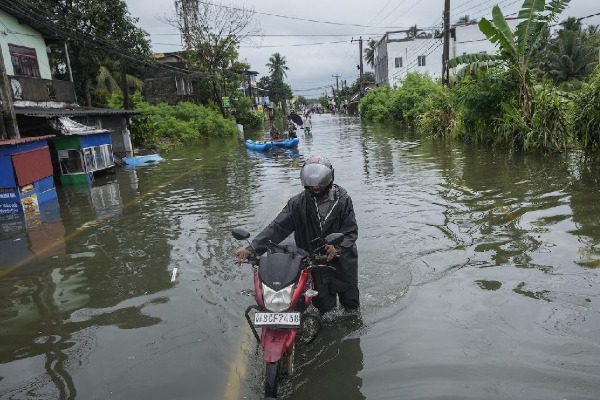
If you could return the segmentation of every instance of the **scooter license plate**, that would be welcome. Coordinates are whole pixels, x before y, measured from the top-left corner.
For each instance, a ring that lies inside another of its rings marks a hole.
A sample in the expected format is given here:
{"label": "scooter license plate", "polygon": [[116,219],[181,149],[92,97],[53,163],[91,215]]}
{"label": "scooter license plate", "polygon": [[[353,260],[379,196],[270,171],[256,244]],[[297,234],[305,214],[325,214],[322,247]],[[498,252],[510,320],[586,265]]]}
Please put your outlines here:
{"label": "scooter license plate", "polygon": [[300,327],[300,312],[276,313],[270,313],[258,312],[254,314],[254,322],[255,326],[279,326]]}

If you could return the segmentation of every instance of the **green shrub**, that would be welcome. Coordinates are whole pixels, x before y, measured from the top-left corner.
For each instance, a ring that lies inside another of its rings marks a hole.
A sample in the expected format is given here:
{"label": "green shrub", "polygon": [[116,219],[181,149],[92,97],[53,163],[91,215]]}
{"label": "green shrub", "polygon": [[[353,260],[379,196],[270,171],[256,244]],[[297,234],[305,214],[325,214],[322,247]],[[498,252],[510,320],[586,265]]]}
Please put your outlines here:
{"label": "green shrub", "polygon": [[450,99],[450,91],[440,85],[440,90],[436,90],[427,97],[422,107],[423,113],[418,116],[417,125],[417,131],[420,133],[431,134],[439,136],[450,136],[455,126],[456,117]]}
{"label": "green shrub", "polygon": [[234,101],[234,107],[232,113],[237,123],[243,125],[247,129],[257,129],[262,127],[263,119],[263,114],[258,112],[253,109],[252,103],[252,99],[248,97],[240,97]]}
{"label": "green shrub", "polygon": [[393,92],[389,85],[382,87],[378,87],[368,91],[365,97],[362,98],[360,102],[360,108],[361,116],[368,121],[379,122],[389,122],[391,118],[391,112],[390,114]]}
{"label": "green shrub", "polygon": [[[153,145],[162,148],[167,144],[172,145],[204,138],[237,135],[237,129],[235,121],[224,118],[216,109],[188,102],[183,102],[173,106],[162,103],[157,105],[151,105],[143,101],[140,94],[131,95],[132,108],[142,112],[132,117],[131,129],[134,145]],[[119,109],[123,101],[115,95],[109,100],[109,104]]]}
{"label": "green shrub", "polygon": [[440,84],[435,82],[427,75],[419,73],[409,73],[404,81],[393,97],[391,113],[396,120],[401,121],[410,125],[414,125],[420,116],[424,114],[429,109],[430,105],[427,100],[432,97],[440,96],[443,88]]}
{"label": "green shrub", "polygon": [[574,101],[572,125],[574,135],[584,148],[591,148],[600,146],[600,67],[597,67],[589,82],[584,85],[575,97]]}
{"label": "green shrub", "polygon": [[451,102],[456,113],[457,121],[453,135],[465,141],[472,142],[496,143],[504,139],[496,137],[496,129],[500,119],[504,113],[503,103],[512,103],[518,91],[517,87],[509,75],[500,70],[485,70],[465,77],[451,87]]}
{"label": "green shrub", "polygon": [[562,91],[558,89],[550,82],[544,82],[536,87],[533,96],[533,112],[531,124],[531,130],[525,135],[523,148],[528,151],[533,150],[549,151],[566,149],[569,141],[568,110],[571,103]]}

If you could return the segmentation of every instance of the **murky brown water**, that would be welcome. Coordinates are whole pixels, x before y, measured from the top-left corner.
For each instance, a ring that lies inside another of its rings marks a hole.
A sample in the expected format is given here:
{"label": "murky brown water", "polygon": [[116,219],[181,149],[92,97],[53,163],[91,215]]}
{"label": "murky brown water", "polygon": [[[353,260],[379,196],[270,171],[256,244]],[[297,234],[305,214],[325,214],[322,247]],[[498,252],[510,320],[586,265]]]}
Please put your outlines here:
{"label": "murky brown water", "polygon": [[[510,156],[438,140],[416,139],[399,131],[363,125],[356,119],[315,115],[312,139],[302,137],[298,151],[269,154],[249,152],[235,139],[187,148],[165,155],[164,163],[132,169],[120,169],[91,188],[59,190],[59,202],[36,220],[3,219],[0,231],[0,399],[260,399],[260,355],[242,317],[252,298],[240,294],[252,285],[249,268],[235,265],[232,254],[239,245],[230,236],[231,227],[242,226],[255,234],[274,216],[286,200],[301,189],[298,178],[300,158],[318,152],[332,159],[337,180],[352,196],[359,225],[362,319],[356,320],[335,313],[327,318],[327,330],[315,343],[298,351],[295,375],[282,389],[284,399],[600,399],[600,182],[600,162],[589,162],[574,154],[567,157]],[[174,267],[180,272],[171,283]]]}

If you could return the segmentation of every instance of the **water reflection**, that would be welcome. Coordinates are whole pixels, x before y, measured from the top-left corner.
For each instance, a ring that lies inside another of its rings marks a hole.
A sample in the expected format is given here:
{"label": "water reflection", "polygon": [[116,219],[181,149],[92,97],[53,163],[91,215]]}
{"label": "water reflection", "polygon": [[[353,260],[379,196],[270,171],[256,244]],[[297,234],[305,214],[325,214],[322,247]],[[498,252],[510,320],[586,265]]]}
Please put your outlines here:
{"label": "water reflection", "polygon": [[0,277],[7,274],[27,274],[37,272],[44,269],[46,265],[43,261],[50,257],[64,255],[66,250],[65,237],[65,231],[59,211],[59,205],[57,200],[52,200],[40,205],[39,212],[33,214],[25,214],[18,212],[13,212],[5,214],[0,214]]}
{"label": "water reflection", "polygon": [[344,315],[335,311],[326,317],[325,329],[317,341],[308,346],[299,346],[297,350],[297,369],[293,378],[284,388],[285,398],[294,399],[307,399],[358,400],[367,399],[361,391],[362,381],[360,374],[364,364],[364,357],[361,347],[361,335],[365,333],[362,318],[358,315]]}
{"label": "water reflection", "polygon": [[[3,278],[0,282],[0,290],[3,300],[0,305],[0,363],[16,366],[3,372],[2,376],[9,385],[0,390],[0,396],[14,399],[36,397],[63,399],[75,399],[77,392],[71,374],[83,365],[85,360],[95,349],[94,341],[87,341],[85,332],[103,326],[116,326],[124,330],[155,325],[161,322],[161,318],[145,315],[143,309],[157,300],[143,301],[138,305],[124,305],[125,301],[135,297],[160,292],[172,286],[164,261],[166,240],[139,228],[150,226],[147,218],[141,226],[136,223],[140,210],[135,201],[128,209],[128,224],[124,219],[124,207],[118,182],[113,179],[106,182],[96,182],[91,186],[63,188],[59,193],[60,205],[47,203],[42,205],[40,215],[35,220],[22,215],[3,216],[0,252]],[[124,186],[130,192],[137,190],[136,181],[129,170],[124,180],[132,184]],[[20,364],[27,365],[28,374],[18,375]],[[160,218],[144,215],[159,226]]]}
{"label": "water reflection", "polygon": [[[233,349],[252,347],[239,344],[248,298],[235,295],[253,284],[249,271],[234,264],[233,253],[240,244],[230,236],[231,227],[243,226],[255,234],[270,221],[290,197],[302,189],[298,179],[300,162],[305,154],[322,153],[334,163],[336,180],[351,193],[359,227],[360,278],[363,319],[370,329],[348,322],[342,314],[329,319],[322,338],[297,352],[297,374],[282,388],[287,398],[396,398],[400,392],[406,399],[447,396],[450,381],[456,398],[521,397],[536,399],[555,397],[591,398],[588,393],[600,393],[596,364],[600,318],[597,298],[600,234],[598,164],[580,157],[542,158],[501,153],[415,136],[401,129],[364,125],[347,117],[313,116],[314,137],[300,142],[297,153],[259,154],[249,152],[237,137],[191,145],[170,154],[159,164],[131,170],[122,169],[89,187],[59,190],[59,207],[38,224],[12,217],[3,221],[0,234],[0,369],[2,398],[127,398],[161,399],[166,398],[260,398],[260,371],[253,376],[243,375],[260,363],[247,364]],[[542,394],[530,392],[542,380],[547,388]],[[180,271],[175,283],[170,280],[174,267]],[[225,386],[235,394],[223,397]],[[5,265],[22,264],[9,272]],[[57,243],[44,242],[51,235]]]}

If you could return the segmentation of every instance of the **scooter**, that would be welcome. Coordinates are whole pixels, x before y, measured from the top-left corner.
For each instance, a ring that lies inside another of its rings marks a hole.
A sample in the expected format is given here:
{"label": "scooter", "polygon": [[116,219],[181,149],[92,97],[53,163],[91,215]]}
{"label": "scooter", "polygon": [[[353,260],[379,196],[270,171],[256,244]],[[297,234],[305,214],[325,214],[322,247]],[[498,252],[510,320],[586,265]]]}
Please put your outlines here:
{"label": "scooter", "polygon": [[[245,312],[245,316],[254,336],[263,349],[264,369],[264,390],[265,400],[277,398],[278,385],[282,379],[292,375],[296,339],[306,344],[312,343],[318,336],[323,326],[320,315],[307,310],[313,297],[319,294],[313,288],[311,269],[319,267],[333,268],[321,254],[327,244],[336,245],[341,243],[345,236],[341,233],[332,233],[324,239],[319,238],[317,242],[313,241],[314,252],[310,254],[294,245],[281,245],[270,242],[264,255],[258,256],[254,250],[248,260],[253,267],[256,305],[249,306]],[[236,240],[247,240],[251,235],[243,228],[235,228],[231,233]],[[260,336],[256,328],[261,330]]]}

